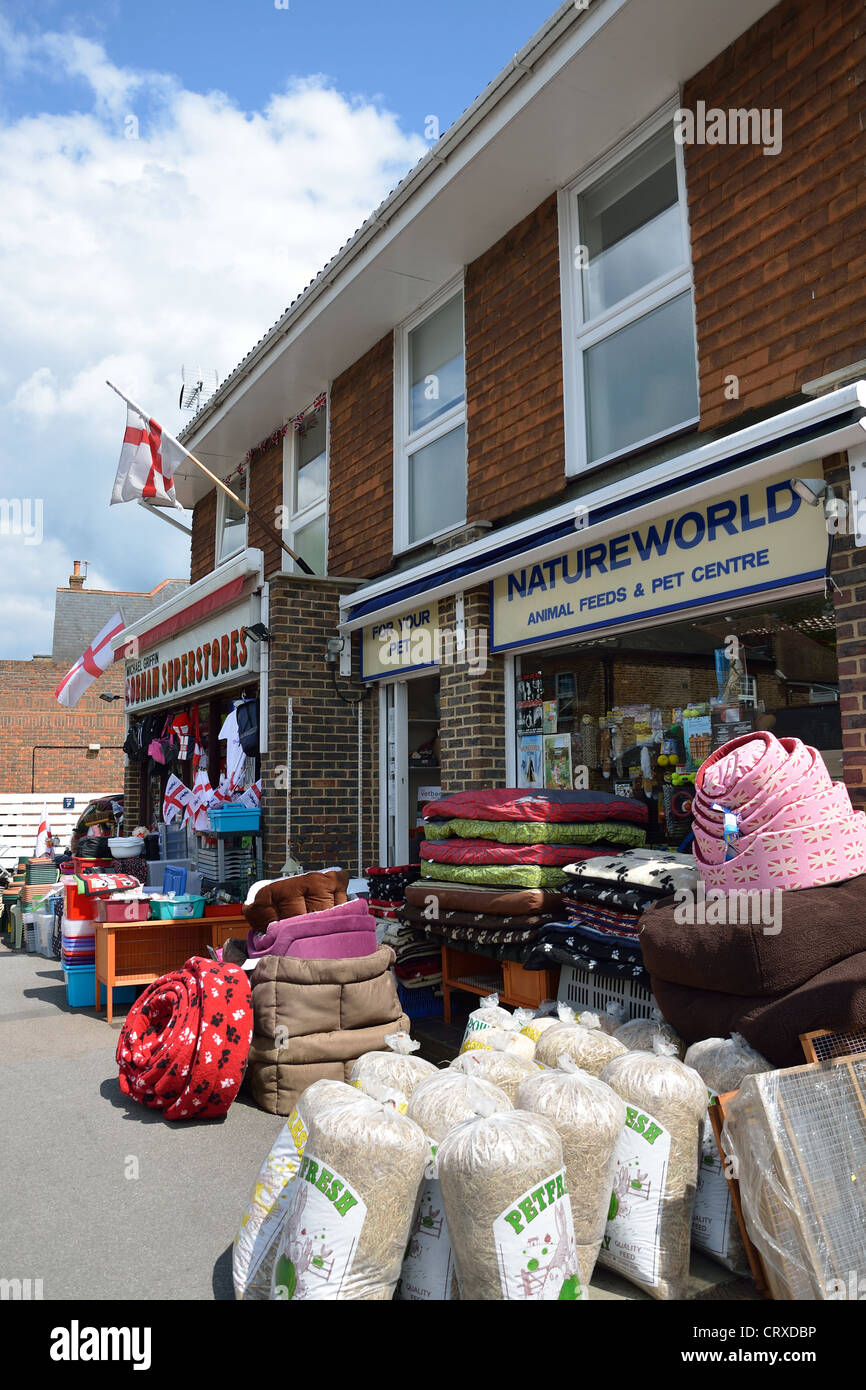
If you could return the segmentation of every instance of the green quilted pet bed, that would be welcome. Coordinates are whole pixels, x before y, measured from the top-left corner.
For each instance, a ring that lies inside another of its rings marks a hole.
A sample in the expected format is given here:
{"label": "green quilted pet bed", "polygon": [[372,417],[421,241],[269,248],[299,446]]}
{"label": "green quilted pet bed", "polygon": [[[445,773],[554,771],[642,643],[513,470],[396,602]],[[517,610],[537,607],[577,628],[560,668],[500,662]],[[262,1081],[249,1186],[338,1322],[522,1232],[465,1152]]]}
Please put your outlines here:
{"label": "green quilted pet bed", "polygon": [[602,841],[629,847],[643,847],[646,842],[646,833],[643,828],[623,822],[566,823],[505,821],[501,822],[461,818],[440,822],[428,822],[425,827],[425,838],[429,841],[440,841],[454,836],[466,839],[488,839],[507,844],[551,844],[555,845],[592,844]]}
{"label": "green quilted pet bed", "polygon": [[499,887],[544,888],[558,889],[571,879],[560,869],[542,865],[454,865],[427,861],[423,861],[420,866],[422,878],[466,884],[492,885]]}

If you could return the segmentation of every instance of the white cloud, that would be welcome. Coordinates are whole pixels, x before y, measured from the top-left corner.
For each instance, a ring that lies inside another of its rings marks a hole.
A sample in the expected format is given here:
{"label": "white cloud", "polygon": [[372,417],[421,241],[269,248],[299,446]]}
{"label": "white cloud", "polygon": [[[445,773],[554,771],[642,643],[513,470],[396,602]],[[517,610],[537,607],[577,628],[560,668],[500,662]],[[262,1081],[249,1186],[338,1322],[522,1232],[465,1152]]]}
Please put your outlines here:
{"label": "white cloud", "polygon": [[344,97],[319,76],[305,78],[272,95],[260,111],[242,112],[225,94],[184,91],[170,75],[118,69],[99,45],[85,38],[52,33],[26,37],[0,21],[0,67],[48,82],[57,74],[87,82],[92,109],[0,120],[0,177],[6,212],[0,223],[0,320],[8,327],[0,343],[0,399],[6,420],[0,441],[0,497],[43,497],[46,540],[37,548],[13,536],[2,537],[0,656],[24,656],[50,648],[53,588],[66,582],[73,558],[88,559],[114,589],[150,589],[164,577],[188,572],[188,546],[183,537],[134,506],[107,508],[120,445],[124,410],[103,384],[110,375],[170,428],[178,428],[177,397],[182,363],[199,363],[227,374],[426,148],[423,139],[402,132],[394,116],[369,102]]}

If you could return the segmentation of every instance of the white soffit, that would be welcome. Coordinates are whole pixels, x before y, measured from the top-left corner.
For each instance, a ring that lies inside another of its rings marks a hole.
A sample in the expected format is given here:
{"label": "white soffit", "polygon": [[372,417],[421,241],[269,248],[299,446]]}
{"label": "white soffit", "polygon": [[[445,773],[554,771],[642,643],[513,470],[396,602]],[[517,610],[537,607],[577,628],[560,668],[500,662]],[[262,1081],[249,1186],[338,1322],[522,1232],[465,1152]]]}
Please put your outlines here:
{"label": "white soffit", "polygon": [[[447,156],[443,164],[427,156],[377,211],[384,230],[370,229],[351,244],[268,334],[183,435],[187,446],[218,473],[228,472],[258,440],[308,404],[318,392],[542,202],[675,94],[676,90],[771,7],[765,0],[594,0],[585,14],[566,4],[521,52],[532,73],[507,67],[434,148]],[[210,489],[206,479],[189,463],[175,473],[177,496],[189,507]]]}

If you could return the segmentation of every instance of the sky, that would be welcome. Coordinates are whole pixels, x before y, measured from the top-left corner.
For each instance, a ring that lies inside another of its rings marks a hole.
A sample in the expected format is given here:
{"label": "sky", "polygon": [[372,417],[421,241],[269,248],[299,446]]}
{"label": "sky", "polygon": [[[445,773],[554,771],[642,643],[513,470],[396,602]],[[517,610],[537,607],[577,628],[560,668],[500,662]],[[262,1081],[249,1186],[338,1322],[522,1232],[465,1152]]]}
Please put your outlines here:
{"label": "sky", "polygon": [[75,559],[88,561],[88,587],[146,591],[189,570],[188,539],[134,504],[108,507],[125,421],[125,408],[103,383],[110,376],[174,433],[190,418],[177,410],[182,365],[200,363],[225,377],[426,149],[431,115],[443,133],[556,8],[554,0],[191,0],[125,0],[84,6],[59,0],[0,0],[0,636],[0,660],[50,652],[55,588],[66,584]]}

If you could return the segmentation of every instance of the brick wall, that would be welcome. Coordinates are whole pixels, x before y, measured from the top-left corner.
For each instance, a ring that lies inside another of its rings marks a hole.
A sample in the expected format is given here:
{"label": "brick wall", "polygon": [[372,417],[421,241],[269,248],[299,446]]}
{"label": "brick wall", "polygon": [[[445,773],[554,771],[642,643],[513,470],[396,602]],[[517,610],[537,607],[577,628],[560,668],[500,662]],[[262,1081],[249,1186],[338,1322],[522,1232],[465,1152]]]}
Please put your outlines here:
{"label": "brick wall", "polygon": [[562,353],[557,198],[554,194],[465,270],[465,308],[468,465],[468,519],[498,520],[530,501],[541,504],[561,492],[565,484]]}
{"label": "brick wall", "polygon": [[330,398],[330,458],[329,573],[367,579],[386,570],[391,563],[393,534],[393,335],[389,333],[332,383]]}
{"label": "brick wall", "polygon": [[[505,722],[503,660],[501,656],[488,655],[486,671],[473,672],[466,663],[443,664],[440,673],[440,737],[442,790],[445,795],[459,791],[505,785]],[[466,626],[487,632],[489,625],[489,598],[487,588],[465,593],[464,604]],[[443,628],[455,629],[454,599],[440,599],[440,621]]]}
{"label": "brick wall", "polygon": [[284,563],[291,565],[291,560],[281,548],[279,530],[276,524],[277,510],[283,504],[283,445],[281,439],[278,444],[257,455],[251,465],[249,475],[249,505],[256,510],[268,526],[263,526],[253,517],[249,517],[248,536],[248,545],[264,551],[264,570],[266,574],[282,568]]}
{"label": "brick wall", "polygon": [[[268,872],[278,872],[286,857],[286,807],[285,770],[287,759],[288,697],[294,700],[292,735],[291,844],[293,854],[308,871],[339,862],[353,871],[357,869],[358,752],[357,707],[345,704],[334,691],[330,673],[324,662],[325,637],[334,633],[338,619],[339,597],[346,584],[282,574],[271,575],[269,626],[275,639],[270,648],[269,752],[262,758],[264,851]],[[375,695],[362,702],[364,765],[363,804],[365,859],[369,863],[373,840],[375,804],[372,731],[377,713]],[[339,689],[348,695],[358,694],[358,683],[338,676]]]}
{"label": "brick wall", "polygon": [[[833,576],[841,591],[833,594],[837,621],[837,649],[843,748],[844,777],[855,807],[866,811],[866,551],[855,547],[853,535],[836,535],[834,545]],[[838,456],[824,461],[825,476],[841,492],[847,492],[848,476],[847,459]]]}
{"label": "brick wall", "polygon": [[[119,791],[123,785],[125,721],[122,702],[109,704],[98,699],[100,693],[123,694],[123,673],[120,664],[109,669],[80,700],[73,711],[58,704],[54,692],[68,670],[68,664],[39,659],[27,661],[0,661],[0,793],[62,792],[65,787],[78,793]],[[88,752],[89,743],[101,743],[101,752],[94,754]],[[44,745],[64,745],[59,750]]]}
{"label": "brick wall", "polygon": [[216,488],[199,501],[193,510],[192,533],[190,552],[190,583],[195,583],[214,569],[217,503],[216,505]]}
{"label": "brick wall", "polygon": [[[866,9],[862,0],[784,0],[685,85],[684,106],[693,110],[698,99],[723,110],[755,107],[782,110],[782,150],[766,157],[759,146],[697,144],[685,147],[699,348],[702,428],[718,427],[743,412],[789,397],[805,382],[863,358],[866,306],[862,290],[866,253],[862,237],[866,200],[863,172],[866,148]],[[739,378],[739,400],[724,399],[724,377],[732,373]]]}

